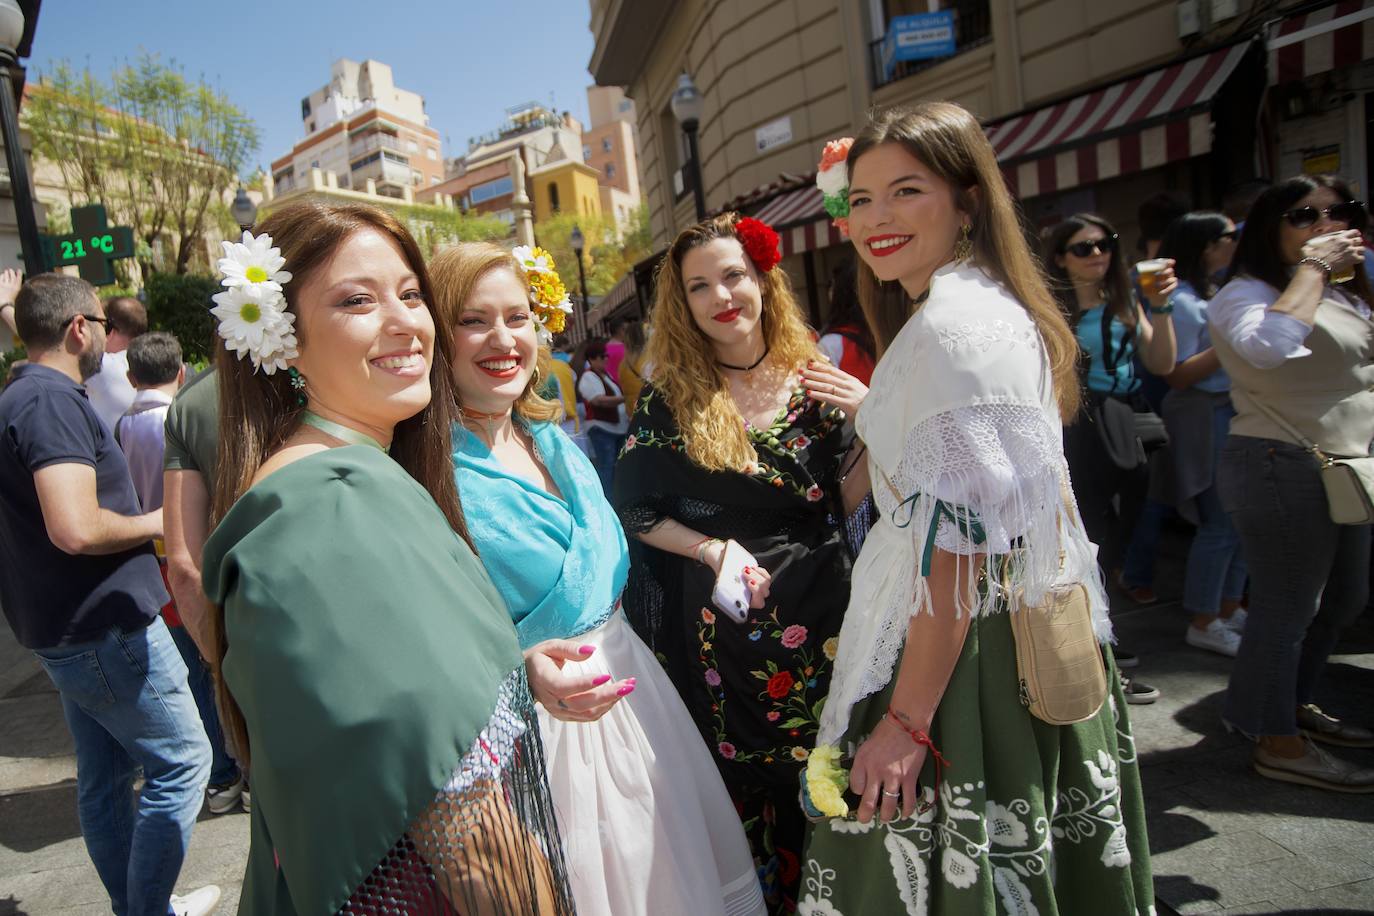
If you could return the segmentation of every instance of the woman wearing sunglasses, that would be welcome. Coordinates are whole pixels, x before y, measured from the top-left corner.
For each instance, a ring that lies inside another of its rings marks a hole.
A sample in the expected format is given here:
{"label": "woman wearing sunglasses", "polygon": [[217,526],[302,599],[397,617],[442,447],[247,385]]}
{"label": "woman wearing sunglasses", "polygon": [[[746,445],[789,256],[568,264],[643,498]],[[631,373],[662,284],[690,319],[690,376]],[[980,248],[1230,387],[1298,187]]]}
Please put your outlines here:
{"label": "woman wearing sunglasses", "polygon": [[1231,676],[1222,717],[1229,726],[1257,739],[1254,768],[1265,777],[1346,792],[1374,792],[1374,770],[1328,756],[1311,742],[1374,748],[1374,731],[1324,713],[1314,702],[1318,679],[1342,631],[1364,608],[1369,589],[1370,525],[1338,525],[1331,520],[1316,457],[1297,442],[1296,432],[1332,457],[1367,456],[1374,436],[1374,296],[1362,268],[1365,210],[1340,179],[1328,176],[1301,176],[1277,184],[1258,197],[1239,241],[1229,280],[1208,306],[1212,342],[1231,383],[1236,411],[1217,474],[1221,500],[1238,530],[1250,566],[1251,598],[1245,633]]}
{"label": "woman wearing sunglasses", "polygon": [[[1106,570],[1120,569],[1146,494],[1148,472],[1135,435],[1134,417],[1141,383],[1135,368],[1136,354],[1148,371],[1163,375],[1173,369],[1176,349],[1168,299],[1176,287],[1171,264],[1156,275],[1147,312],[1136,299],[1115,229],[1105,220],[1093,214],[1076,214],[1050,230],[1045,240],[1044,262],[1059,303],[1075,333],[1082,352],[1080,375],[1087,394],[1078,420],[1065,427],[1065,449],[1076,496],[1090,539],[1100,547],[1099,560]],[[1159,695],[1155,689],[1135,680],[1126,691],[1131,703],[1152,703]],[[1119,659],[1131,664],[1135,657],[1121,652]]]}
{"label": "woman wearing sunglasses", "polygon": [[1215,484],[1216,469],[1234,411],[1230,398],[1230,379],[1222,368],[1208,330],[1208,301],[1217,291],[1217,282],[1233,261],[1238,234],[1233,221],[1218,212],[1190,212],[1176,219],[1168,226],[1157,254],[1174,260],[1178,286],[1169,301],[1177,343],[1176,366],[1165,378],[1171,389],[1160,408],[1170,439],[1177,511],[1198,527],[1188,554],[1182,606],[1193,616],[1184,638],[1188,645],[1234,657],[1238,651],[1246,612],[1239,608],[1246,580],[1246,569],[1237,533],[1220,501]]}

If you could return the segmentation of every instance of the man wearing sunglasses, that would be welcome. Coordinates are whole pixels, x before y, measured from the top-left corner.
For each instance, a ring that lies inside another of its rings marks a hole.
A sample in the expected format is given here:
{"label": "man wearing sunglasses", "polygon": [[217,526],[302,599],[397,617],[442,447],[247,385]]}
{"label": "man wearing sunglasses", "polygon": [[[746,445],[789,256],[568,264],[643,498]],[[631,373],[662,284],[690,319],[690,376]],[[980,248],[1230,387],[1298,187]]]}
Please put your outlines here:
{"label": "man wearing sunglasses", "polygon": [[[19,643],[32,651],[57,688],[76,750],[78,814],[89,854],[118,914],[206,913],[219,897],[218,889],[205,887],[184,899],[172,895],[210,771],[210,748],[188,685],[186,668],[158,611],[168,601],[151,540],[162,534],[162,511],[142,512],[122,451],[91,405],[82,382],[100,369],[108,321],[92,287],[76,277],[45,273],[24,283],[16,298],[16,321],[30,358],[0,396],[0,564],[0,606]],[[141,766],[145,784],[135,803],[134,777]]]}

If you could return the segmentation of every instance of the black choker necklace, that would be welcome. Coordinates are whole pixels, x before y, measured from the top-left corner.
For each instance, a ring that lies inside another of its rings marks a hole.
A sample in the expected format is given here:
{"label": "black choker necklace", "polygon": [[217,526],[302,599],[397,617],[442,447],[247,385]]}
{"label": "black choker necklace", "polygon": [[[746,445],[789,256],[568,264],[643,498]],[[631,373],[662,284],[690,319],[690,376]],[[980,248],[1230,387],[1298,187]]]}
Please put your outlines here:
{"label": "black choker necklace", "polygon": [[717,360],[717,365],[723,368],[741,372],[749,372],[756,368],[766,359],[769,354],[769,348],[765,345],[765,350],[763,354],[749,366],[745,367],[733,365]]}

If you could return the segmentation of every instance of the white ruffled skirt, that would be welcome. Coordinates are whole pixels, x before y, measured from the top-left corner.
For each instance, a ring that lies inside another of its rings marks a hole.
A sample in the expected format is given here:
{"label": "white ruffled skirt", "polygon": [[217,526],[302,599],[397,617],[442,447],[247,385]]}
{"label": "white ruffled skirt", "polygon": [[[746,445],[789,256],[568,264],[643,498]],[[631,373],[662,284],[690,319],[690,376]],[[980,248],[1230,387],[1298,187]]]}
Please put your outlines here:
{"label": "white ruffled skirt", "polygon": [[566,722],[552,718],[541,706],[537,707],[547,760],[547,770],[578,912],[584,916],[655,916],[714,914],[753,916],[766,912],[757,877],[740,820],[695,724],[654,656],[617,611],[607,623],[577,638],[598,648],[588,661],[578,663],[578,672],[637,678],[637,688],[595,723]]}

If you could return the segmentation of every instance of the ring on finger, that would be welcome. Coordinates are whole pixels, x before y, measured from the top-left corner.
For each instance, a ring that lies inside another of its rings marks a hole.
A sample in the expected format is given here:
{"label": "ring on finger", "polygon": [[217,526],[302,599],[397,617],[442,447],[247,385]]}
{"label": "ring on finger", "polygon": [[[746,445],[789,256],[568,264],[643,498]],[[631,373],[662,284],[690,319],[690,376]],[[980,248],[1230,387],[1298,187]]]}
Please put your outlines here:
{"label": "ring on finger", "polygon": [[901,794],[900,791],[894,792],[890,792],[884,789],[880,792],[884,797],[895,798],[899,798]]}

